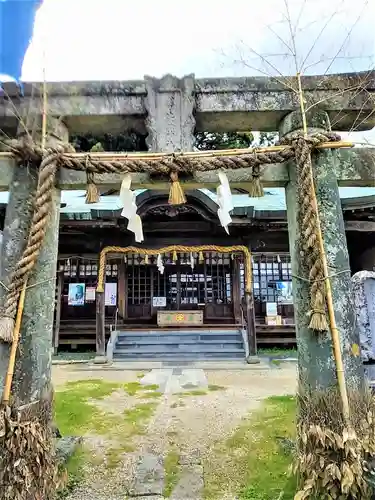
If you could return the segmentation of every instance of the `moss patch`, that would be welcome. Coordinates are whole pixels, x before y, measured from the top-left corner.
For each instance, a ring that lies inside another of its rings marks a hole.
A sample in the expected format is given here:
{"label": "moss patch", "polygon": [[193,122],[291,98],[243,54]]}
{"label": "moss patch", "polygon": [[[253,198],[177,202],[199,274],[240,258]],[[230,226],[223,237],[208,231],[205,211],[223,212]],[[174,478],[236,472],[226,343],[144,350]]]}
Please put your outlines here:
{"label": "moss patch", "polygon": [[213,384],[209,385],[208,384],[208,389],[210,392],[221,391],[225,390],[226,388],[222,386]]}
{"label": "moss patch", "polygon": [[89,459],[90,455],[81,445],[76,451],[74,455],[70,457],[68,461],[65,466],[64,470],[62,470],[62,475],[65,476],[65,480],[62,486],[57,493],[57,499],[65,499],[84,478],[83,466]]}
{"label": "moss patch", "polygon": [[280,450],[280,439],[293,439],[295,430],[295,420],[296,406],[295,399],[291,397],[272,397],[267,399],[261,409],[247,418],[243,422],[229,439],[217,445],[211,458],[204,463],[205,473],[205,498],[211,500],[223,498],[223,492],[229,492],[244,500],[274,500],[280,498],[287,500],[294,498],[295,488],[295,482],[293,478],[289,478],[288,471],[292,458]]}
{"label": "moss patch", "polygon": [[203,390],[192,390],[190,391],[183,392],[177,393],[174,394],[181,397],[198,396],[203,396],[208,394],[208,392]]}
{"label": "moss patch", "polygon": [[125,392],[129,395],[133,396],[143,391],[158,391],[156,390],[160,387],[159,386],[154,384],[146,385],[142,385],[140,382],[136,381],[134,382],[130,382],[123,385],[123,388]]}
{"label": "moss patch", "polygon": [[154,399],[162,397],[163,393],[156,391],[147,391],[149,392],[145,392],[138,395],[139,398],[146,399]]}
{"label": "moss patch", "polygon": [[135,451],[135,447],[129,444],[124,444],[117,446],[111,447],[106,450],[105,457],[107,468],[112,469],[117,468],[120,464],[122,460],[123,453],[131,453]]}
{"label": "moss patch", "polygon": [[170,408],[174,409],[179,407],[183,407],[187,405],[182,401],[178,401],[176,402],[171,404],[170,407]]}
{"label": "moss patch", "polygon": [[141,385],[140,382],[136,381],[134,382],[130,382],[123,385],[123,388],[125,392],[129,395],[133,396],[137,394],[137,392],[143,389],[142,383]]}
{"label": "moss patch", "polygon": [[175,450],[170,450],[165,458],[164,464],[165,474],[165,482],[163,494],[164,498],[169,498],[173,490],[177,484],[179,479],[180,469],[179,462],[180,454]]}
{"label": "moss patch", "polygon": [[[139,404],[119,415],[104,411],[95,405],[95,401],[99,401],[125,386],[121,384],[110,383],[100,380],[70,382],[61,390],[55,393],[55,417],[57,424],[63,435],[79,435],[102,436],[108,439],[108,446],[101,461],[105,460],[108,469],[116,468],[120,464],[123,454],[135,451],[132,438],[145,432],[145,425],[153,414],[158,403],[153,402]],[[77,453],[71,460],[68,469],[68,482],[61,495],[72,490],[78,482],[82,481],[81,466],[82,461],[92,460],[92,454],[88,452]],[[126,384],[129,393],[135,393],[140,389],[145,389],[138,383]],[[152,386],[151,390],[155,392]]]}
{"label": "moss patch", "polygon": [[109,395],[119,387],[119,385],[97,380],[91,380],[89,381],[83,381],[71,382],[66,385],[64,390],[61,390],[55,393],[55,417],[58,427],[63,435],[84,435],[85,433],[94,431],[98,434],[102,435],[107,433],[110,426],[116,426],[119,422],[119,418],[113,415],[106,414],[89,401],[92,400],[100,400]]}

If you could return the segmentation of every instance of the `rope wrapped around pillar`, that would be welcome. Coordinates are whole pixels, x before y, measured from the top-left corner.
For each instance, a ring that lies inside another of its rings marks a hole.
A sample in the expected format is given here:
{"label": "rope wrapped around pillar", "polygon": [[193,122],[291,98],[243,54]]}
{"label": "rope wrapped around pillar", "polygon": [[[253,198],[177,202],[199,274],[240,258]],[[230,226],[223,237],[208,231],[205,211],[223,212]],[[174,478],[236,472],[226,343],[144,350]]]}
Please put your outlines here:
{"label": "rope wrapped around pillar", "polygon": [[318,239],[319,235],[318,214],[316,205],[313,201],[314,196],[314,176],[312,167],[311,156],[312,150],[318,146],[321,142],[339,140],[339,136],[334,133],[327,133],[323,134],[316,134],[306,138],[300,135],[292,135],[285,140],[294,147],[297,171],[298,199],[298,215],[300,227],[299,248],[300,253],[304,260],[307,270],[310,283],[310,295],[309,328],[316,331],[324,331],[328,330],[326,307],[325,279],[323,262]]}
{"label": "rope wrapped around pillar", "polygon": [[22,255],[10,277],[9,284],[0,318],[0,340],[11,343],[13,339],[13,333],[18,302],[21,291],[36,263],[44,238],[48,222],[52,207],[52,195],[55,183],[56,174],[58,167],[58,160],[61,154],[72,148],[68,145],[64,145],[53,148],[49,148],[45,150],[45,155],[40,165],[38,179],[38,184],[35,196],[34,211],[27,243]]}

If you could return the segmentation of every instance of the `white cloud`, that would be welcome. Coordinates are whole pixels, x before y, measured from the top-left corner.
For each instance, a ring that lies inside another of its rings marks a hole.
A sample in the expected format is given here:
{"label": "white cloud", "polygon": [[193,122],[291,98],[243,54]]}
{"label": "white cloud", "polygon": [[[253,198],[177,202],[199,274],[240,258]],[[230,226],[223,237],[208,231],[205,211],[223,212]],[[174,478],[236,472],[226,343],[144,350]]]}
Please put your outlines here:
{"label": "white cloud", "polygon": [[[263,53],[281,54],[289,52],[288,56],[268,57],[282,73],[295,73],[294,62],[286,45],[292,46],[285,17],[284,0],[213,0],[178,2],[171,0],[144,0],[138,3],[124,0],[45,0],[37,15],[34,39],[25,60],[23,76],[27,80],[40,80],[44,60],[48,80],[138,79],[149,73],[157,77],[169,71],[179,76],[193,72],[198,77],[244,75],[254,74],[254,70],[236,62],[241,53],[249,65],[273,72],[270,65],[262,65],[261,61],[251,53],[250,48]],[[329,72],[362,70],[367,69],[375,53],[375,37],[373,31],[375,16],[375,2],[367,0],[313,0],[288,0],[292,25],[296,27],[295,34],[299,62],[308,55],[305,67],[308,73],[323,73],[333,57],[338,55]],[[318,65],[311,65],[321,59],[325,59]]]}
{"label": "white cloud", "polygon": [[[295,60],[290,54],[293,49],[286,18],[285,3],[289,6],[297,49],[297,59],[300,65],[304,60],[303,73],[322,74],[328,69],[329,73],[366,70],[375,65],[375,2],[371,0],[272,0],[191,0],[183,2],[172,0],[144,0],[140,2],[125,0],[45,0],[37,15],[33,40],[25,59],[23,70],[23,80],[37,81],[42,79],[44,65],[48,81],[141,79],[147,74],[159,77],[166,73],[182,76],[193,72],[198,77],[233,76],[247,76],[257,74],[252,67],[256,67],[267,73],[295,74]],[[254,55],[251,49],[267,54],[274,68]]]}

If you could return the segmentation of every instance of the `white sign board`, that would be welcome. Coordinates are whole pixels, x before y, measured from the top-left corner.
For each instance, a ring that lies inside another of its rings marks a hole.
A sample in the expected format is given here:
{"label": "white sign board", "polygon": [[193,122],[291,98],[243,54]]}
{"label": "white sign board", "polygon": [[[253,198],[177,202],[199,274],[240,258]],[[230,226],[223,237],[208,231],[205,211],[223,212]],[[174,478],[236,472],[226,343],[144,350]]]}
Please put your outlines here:
{"label": "white sign board", "polygon": [[87,287],[86,290],[85,296],[86,302],[91,302],[95,301],[95,291],[96,291],[95,287]]}
{"label": "white sign board", "polygon": [[269,316],[277,316],[277,303],[275,302],[267,302],[266,305],[266,315]]}
{"label": "white sign board", "polygon": [[166,297],[153,297],[153,307],[165,307],[166,305]]}
{"label": "white sign board", "polygon": [[278,298],[278,302],[281,304],[292,304],[293,302],[292,287],[292,283],[293,282],[289,281],[280,282],[282,281],[276,283]]}
{"label": "white sign board", "polygon": [[68,298],[68,305],[75,306],[81,306],[85,304],[85,284],[83,283],[70,283],[69,285]]}
{"label": "white sign board", "polygon": [[106,283],[105,286],[105,306],[116,306],[117,304],[117,283]]}

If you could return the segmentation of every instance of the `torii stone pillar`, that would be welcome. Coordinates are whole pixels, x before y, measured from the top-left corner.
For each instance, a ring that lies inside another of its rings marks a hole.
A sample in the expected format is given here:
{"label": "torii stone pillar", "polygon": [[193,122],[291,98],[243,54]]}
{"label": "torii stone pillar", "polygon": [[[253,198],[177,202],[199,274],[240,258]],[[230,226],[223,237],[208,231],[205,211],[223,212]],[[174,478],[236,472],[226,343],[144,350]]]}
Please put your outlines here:
{"label": "torii stone pillar", "polygon": [[[358,350],[360,344],[359,333],[356,326],[349,259],[344,224],[336,175],[338,158],[334,150],[323,150],[313,152],[312,160],[319,214],[330,275],[336,321],[340,337],[345,372],[348,388],[356,390],[361,387],[364,381],[363,369]],[[286,195],[290,251],[292,260],[293,290],[299,362],[299,374],[301,382],[312,389],[326,389],[337,384],[336,372],[330,332],[322,333],[311,331],[308,327],[309,319],[307,315],[310,308],[309,295],[309,283],[303,279],[306,275],[297,244],[301,237],[298,216],[296,169],[295,163],[291,161],[289,165],[289,181],[286,187]],[[280,128],[280,137],[302,129],[301,116],[299,112],[292,112],[283,119]],[[317,112],[308,117],[309,133],[330,130],[329,116],[324,112]]]}
{"label": "torii stone pillar", "polygon": [[[53,323],[55,304],[55,290],[61,193],[60,189],[54,189],[53,204],[44,240],[37,262],[28,281],[28,286],[33,286],[27,290],[21,329],[20,345],[17,354],[16,366],[13,383],[13,396],[19,404],[26,404],[37,400],[50,389],[51,379],[51,363]],[[26,243],[32,215],[32,202],[29,197],[30,193],[36,192],[37,180],[36,172],[31,170],[28,166],[20,165],[15,168],[13,180],[10,187],[10,195],[6,213],[1,256],[2,264],[2,282],[7,285],[10,273],[19,259]],[[49,116],[48,121],[48,133],[47,144],[52,146],[61,141],[68,142],[68,131],[64,124]],[[0,388],[3,389],[4,377],[8,365],[9,345],[0,343]],[[2,287],[1,298],[3,302],[5,291]]]}

